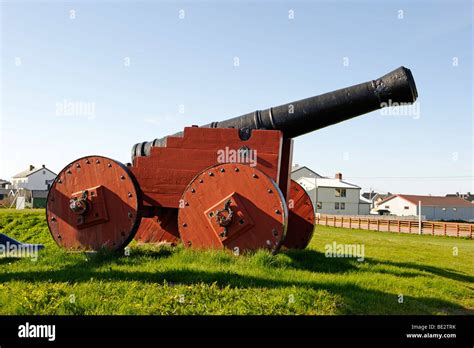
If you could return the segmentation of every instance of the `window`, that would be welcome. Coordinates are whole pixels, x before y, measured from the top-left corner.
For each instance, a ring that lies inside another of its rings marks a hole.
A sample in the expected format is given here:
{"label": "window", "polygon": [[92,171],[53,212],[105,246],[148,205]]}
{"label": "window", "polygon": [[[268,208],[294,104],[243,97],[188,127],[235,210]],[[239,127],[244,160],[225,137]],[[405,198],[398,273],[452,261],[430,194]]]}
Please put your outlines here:
{"label": "window", "polygon": [[43,170],[42,173],[44,175],[47,173],[45,172],[47,171]]}
{"label": "window", "polygon": [[441,209],[444,211],[446,211],[446,208],[444,207]]}
{"label": "window", "polygon": [[384,207],[388,209],[389,209],[389,205],[385,205]]}
{"label": "window", "polygon": [[322,209],[322,202],[317,202],[317,209]]}
{"label": "window", "polygon": [[346,189],[342,189],[336,188],[335,191],[335,196],[338,197],[346,197]]}
{"label": "window", "polygon": [[455,207],[453,207],[453,211],[457,211],[457,208]]}
{"label": "window", "polygon": [[404,206],[404,209],[407,210],[409,209],[409,206]]}
{"label": "window", "polygon": [[341,210],[345,210],[345,203],[340,203],[340,208]]}
{"label": "window", "polygon": [[335,210],[339,210],[339,202],[335,202]]}

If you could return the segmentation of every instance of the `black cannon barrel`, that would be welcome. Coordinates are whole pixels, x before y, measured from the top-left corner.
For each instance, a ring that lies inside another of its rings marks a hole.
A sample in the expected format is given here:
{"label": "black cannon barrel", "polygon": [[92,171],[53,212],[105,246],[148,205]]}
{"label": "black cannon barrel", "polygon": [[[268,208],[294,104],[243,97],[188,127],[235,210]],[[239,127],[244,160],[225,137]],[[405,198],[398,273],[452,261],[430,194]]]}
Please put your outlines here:
{"label": "black cannon barrel", "polygon": [[[415,102],[418,96],[415,82],[410,70],[405,67],[401,67],[375,80],[340,89],[335,91],[270,108],[253,112],[223,121],[211,123],[200,127],[213,128],[236,128],[240,130],[240,136],[245,139],[249,137],[253,129],[281,130],[286,138],[293,138],[355,117],[388,106]],[[149,155],[151,146],[166,146],[166,137],[149,142],[145,142],[134,145],[132,152],[132,157]],[[182,132],[174,134],[172,136],[182,136]]]}

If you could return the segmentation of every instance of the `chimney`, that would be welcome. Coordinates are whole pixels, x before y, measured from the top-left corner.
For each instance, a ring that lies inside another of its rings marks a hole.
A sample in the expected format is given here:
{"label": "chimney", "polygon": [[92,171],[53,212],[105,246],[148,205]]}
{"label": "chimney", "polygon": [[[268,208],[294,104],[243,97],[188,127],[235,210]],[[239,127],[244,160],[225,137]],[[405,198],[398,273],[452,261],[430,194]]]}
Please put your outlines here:
{"label": "chimney", "polygon": [[46,165],[42,164],[42,168],[45,168],[45,166]]}
{"label": "chimney", "polygon": [[342,180],[342,173],[336,173],[335,176],[336,179],[341,180]]}
{"label": "chimney", "polygon": [[456,192],[456,196],[459,197],[459,192]]}
{"label": "chimney", "polygon": [[32,165],[30,165],[29,168],[30,171],[34,170],[35,167]]}

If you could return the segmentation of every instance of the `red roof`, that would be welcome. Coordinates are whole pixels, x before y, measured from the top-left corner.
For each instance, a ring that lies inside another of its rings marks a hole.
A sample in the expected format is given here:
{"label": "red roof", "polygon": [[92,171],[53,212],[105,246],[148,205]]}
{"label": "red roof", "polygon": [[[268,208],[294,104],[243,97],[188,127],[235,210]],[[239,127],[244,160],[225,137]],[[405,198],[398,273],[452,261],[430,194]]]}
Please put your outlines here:
{"label": "red roof", "polygon": [[398,194],[393,196],[389,197],[382,202],[381,203],[385,202],[394,198],[395,197],[399,197],[408,201],[417,205],[420,200],[422,206],[460,206],[473,207],[474,204],[468,201],[458,197],[434,196],[412,195]]}

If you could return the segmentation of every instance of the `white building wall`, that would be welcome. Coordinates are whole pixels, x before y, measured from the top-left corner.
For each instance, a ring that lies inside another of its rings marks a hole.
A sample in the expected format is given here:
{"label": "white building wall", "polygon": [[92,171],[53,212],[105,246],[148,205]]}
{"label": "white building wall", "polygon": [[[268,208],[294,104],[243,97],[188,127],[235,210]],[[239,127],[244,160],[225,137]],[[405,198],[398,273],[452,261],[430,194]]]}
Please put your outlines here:
{"label": "white building wall", "polygon": [[[396,197],[392,199],[379,205],[378,208],[380,210],[388,210],[391,214],[399,216],[417,216],[417,206],[414,204],[399,197]],[[409,209],[405,209],[406,206]]]}
{"label": "white building wall", "polygon": [[25,178],[17,179],[12,179],[12,183],[13,187],[18,188],[24,188],[30,190],[47,190],[48,188],[46,181],[53,180],[56,176],[55,174],[46,169],[42,169]]}
{"label": "white building wall", "polygon": [[[474,220],[474,204],[472,207],[458,206],[425,206],[421,205],[421,215],[425,217],[426,220]],[[418,216],[418,204],[414,204],[399,197],[396,197],[379,205],[378,209],[389,210],[391,214],[399,216]],[[405,209],[406,206],[410,209]]]}
{"label": "white building wall", "polygon": [[[322,209],[316,209],[317,213],[327,214],[342,215],[359,215],[359,206],[360,188],[346,188],[346,197],[336,197],[336,189],[331,187],[318,187],[317,190],[316,200],[322,204]],[[335,202],[345,203],[345,209],[335,210]]]}
{"label": "white building wall", "polygon": [[421,206],[422,215],[425,215],[427,220],[463,220],[467,221],[474,220],[474,207],[468,207],[460,206],[456,207],[450,206],[443,207],[441,206],[437,207],[431,206]]}
{"label": "white building wall", "polygon": [[371,204],[369,203],[359,203],[359,215],[369,215],[370,213],[371,208]]}

